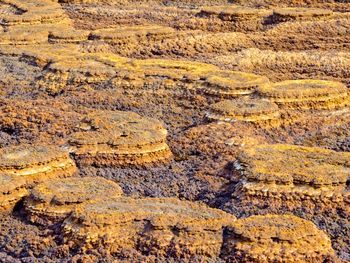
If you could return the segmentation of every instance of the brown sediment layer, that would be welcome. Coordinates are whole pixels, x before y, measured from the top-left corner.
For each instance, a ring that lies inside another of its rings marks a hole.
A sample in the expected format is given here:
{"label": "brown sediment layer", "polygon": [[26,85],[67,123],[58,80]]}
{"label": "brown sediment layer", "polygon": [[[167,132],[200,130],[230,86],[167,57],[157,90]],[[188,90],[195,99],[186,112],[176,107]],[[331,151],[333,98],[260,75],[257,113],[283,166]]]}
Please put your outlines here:
{"label": "brown sediment layer", "polygon": [[211,105],[209,112],[207,114],[207,118],[214,120],[218,120],[230,122],[241,121],[254,123],[259,124],[271,124],[274,122],[278,122],[280,115],[279,110],[277,105],[267,100],[259,99],[242,99],[238,100],[227,100],[221,101],[215,104]]}
{"label": "brown sediment layer", "polygon": [[223,250],[224,258],[231,262],[239,261],[240,262],[313,262],[328,261],[333,262],[337,261],[329,237],[315,226],[312,222],[290,215],[266,215],[262,216],[253,216],[243,219],[238,220],[229,228]]}
{"label": "brown sediment layer", "polygon": [[346,86],[340,82],[317,80],[289,80],[286,81],[264,85],[259,88],[259,93],[279,105],[287,108],[296,109],[335,109],[342,108],[348,105],[349,101],[349,93]]}
{"label": "brown sediment layer", "polygon": [[72,135],[69,141],[70,145],[73,146],[74,155],[82,164],[102,166],[110,165],[114,166],[133,165],[140,165],[148,163],[154,163],[167,161],[171,156],[170,150],[166,143],[166,139],[167,131],[159,121],[151,118],[143,117],[133,112],[109,111],[99,111],[92,113],[82,120],[78,127],[80,131]]}
{"label": "brown sediment layer", "polygon": [[349,162],[350,153],[344,152],[335,152],[330,150],[314,147],[306,147],[290,145],[276,144],[278,145],[260,145],[245,149],[241,152],[235,165],[235,169],[239,172],[240,182],[237,187],[235,195],[243,199],[248,198],[268,197],[275,198],[297,202],[304,199],[310,199],[316,202],[322,203],[322,200],[332,200],[333,202],[342,204],[349,196],[349,191],[347,184],[350,177]]}
{"label": "brown sediment layer", "polygon": [[49,225],[53,223],[62,222],[74,210],[77,205],[81,205],[85,203],[94,201],[95,202],[102,198],[115,198],[121,196],[123,192],[122,191],[118,184],[100,177],[87,177],[81,178],[78,177],[74,178],[57,179],[46,181],[33,188],[30,195],[25,201],[25,209],[28,215],[30,221],[44,225]]}
{"label": "brown sediment layer", "polygon": [[55,146],[33,146],[21,145],[2,148],[0,150],[0,178],[3,183],[1,189],[1,210],[11,211],[19,200],[28,193],[27,189],[38,183],[54,178],[60,178],[72,176],[76,171],[76,167],[74,163],[70,158],[67,152]]}
{"label": "brown sediment layer", "polygon": [[170,198],[143,198],[139,199],[125,198],[118,199],[88,204],[77,209],[64,223],[63,231],[66,241],[72,240],[76,246],[88,249],[101,243],[115,253],[119,252],[123,249],[137,248],[145,253],[161,256],[161,255],[173,254],[180,258],[192,255],[205,255],[212,258],[219,254],[222,243],[222,233],[224,225],[234,221],[234,217],[222,211],[210,208],[202,204]]}

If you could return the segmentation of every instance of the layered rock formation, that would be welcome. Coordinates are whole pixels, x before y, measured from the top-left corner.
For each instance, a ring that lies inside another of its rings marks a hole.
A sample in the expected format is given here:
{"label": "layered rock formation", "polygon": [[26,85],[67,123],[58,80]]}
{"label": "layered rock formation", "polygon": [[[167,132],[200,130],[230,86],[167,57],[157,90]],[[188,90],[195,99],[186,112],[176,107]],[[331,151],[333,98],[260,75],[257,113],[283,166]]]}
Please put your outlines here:
{"label": "layered rock formation", "polygon": [[337,152],[330,150],[314,147],[306,147],[291,145],[278,144],[274,145],[260,145],[244,149],[238,157],[238,161],[234,165],[240,181],[234,195],[242,199],[267,198],[283,200],[293,203],[297,203],[303,200],[312,200],[318,204],[327,204],[326,202],[331,200],[332,204],[347,202],[350,193],[347,185],[350,179],[349,160],[350,154],[346,152]]}
{"label": "layered rock formation", "polygon": [[322,262],[335,262],[336,258],[329,237],[315,226],[312,222],[290,215],[266,215],[264,216],[253,216],[243,219],[238,220],[228,229],[226,238],[223,249],[223,253],[226,259],[230,262]]}
{"label": "layered rock formation", "polygon": [[205,17],[210,19],[217,18],[223,21],[231,23],[231,28],[234,30],[244,30],[242,31],[250,30],[254,30],[263,29],[265,22],[272,13],[272,10],[251,8],[248,7],[231,5],[225,6],[217,6],[203,7],[198,15],[201,17]]}
{"label": "layered rock formation", "polygon": [[63,221],[74,210],[76,206],[91,202],[96,202],[102,198],[116,198],[122,195],[122,190],[117,183],[98,177],[87,177],[81,178],[77,177],[75,178],[55,179],[47,181],[38,185],[32,189],[30,195],[25,202],[25,209],[28,215],[29,220],[46,226],[51,224]]}
{"label": "layered rock formation", "polygon": [[329,18],[328,19],[332,17],[333,13],[332,11],[328,9],[306,8],[295,7],[292,7],[288,8],[278,8],[273,11],[273,20],[278,23],[282,22],[293,21],[312,20],[325,19]]}
{"label": "layered rock formation", "polygon": [[19,177],[12,175],[4,174],[0,174],[0,213],[4,213],[11,212],[15,206],[17,202],[19,202],[24,196],[28,195],[28,191],[25,186],[26,185],[26,181],[23,177]]}
{"label": "layered rock formation", "polygon": [[167,130],[165,129],[160,121],[151,118],[143,117],[133,112],[111,111],[98,111],[87,115],[81,122],[78,127],[79,132],[73,133],[69,141],[75,156],[81,164],[88,165],[106,166],[141,165],[149,163],[157,163],[167,161],[171,156],[171,152],[166,143]]}
{"label": "layered rock formation", "polygon": [[140,26],[136,26],[122,27],[101,29],[91,32],[91,39],[96,40],[103,40],[110,43],[118,44],[127,43],[131,44],[132,43],[136,44],[141,41],[148,40],[150,41],[155,40],[167,39],[170,37],[175,37],[176,35],[174,29],[169,27],[164,27],[156,25],[144,25]]}
{"label": "layered rock formation", "polygon": [[206,77],[202,88],[203,92],[207,94],[214,95],[221,97],[236,97],[242,95],[247,95],[251,94],[255,92],[257,88],[265,84],[270,83],[267,77],[257,75],[248,73],[232,71],[219,71]]}
{"label": "layered rock formation", "polygon": [[235,100],[227,100],[221,101],[215,104],[211,105],[209,112],[207,114],[207,118],[214,120],[218,120],[230,122],[241,121],[254,123],[259,124],[272,124],[273,122],[277,123],[280,116],[279,110],[277,105],[267,100],[257,99],[239,99]]}
{"label": "layered rock formation", "polygon": [[185,258],[191,255],[202,255],[213,258],[219,254],[222,243],[222,231],[224,225],[234,221],[234,217],[222,211],[210,208],[201,204],[170,198],[143,198],[139,199],[125,198],[118,199],[88,204],[77,209],[64,223],[64,239],[73,241],[76,246],[87,249],[101,244],[112,252],[117,253],[124,249],[138,249],[144,253],[158,256],[167,255],[172,255],[178,258]]}
{"label": "layered rock formation", "polygon": [[14,0],[7,0],[2,2],[10,6],[16,11],[11,13],[0,14],[0,24],[5,28],[5,32],[0,37],[0,44],[34,44],[47,42],[49,33],[51,31],[57,31],[66,30],[68,26],[72,23],[59,4],[49,0],[31,1],[26,1],[26,2]]}
{"label": "layered rock formation", "polygon": [[301,109],[305,110],[312,109],[333,109],[342,108],[349,104],[349,94],[346,86],[339,82],[316,80],[292,80],[269,84],[259,87],[259,93],[281,106],[292,109]]}
{"label": "layered rock formation", "polygon": [[74,163],[70,158],[67,152],[57,147],[51,146],[29,146],[21,145],[2,148],[0,150],[0,177],[1,183],[0,210],[11,211],[15,205],[21,198],[27,194],[27,189],[36,184],[52,178],[59,178],[72,176],[77,171]]}
{"label": "layered rock formation", "polygon": [[0,173],[3,173],[25,178],[30,183],[36,183],[51,178],[71,176],[76,170],[74,163],[70,158],[68,152],[58,147],[46,145],[22,145],[18,146],[11,146],[0,149]]}

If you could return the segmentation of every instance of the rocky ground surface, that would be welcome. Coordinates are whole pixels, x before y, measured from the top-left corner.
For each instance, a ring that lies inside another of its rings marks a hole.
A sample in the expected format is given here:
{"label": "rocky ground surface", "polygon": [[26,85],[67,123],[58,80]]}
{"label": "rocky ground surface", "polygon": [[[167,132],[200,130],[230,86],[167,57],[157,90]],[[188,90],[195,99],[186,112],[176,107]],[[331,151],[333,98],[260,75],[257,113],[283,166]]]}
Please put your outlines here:
{"label": "rocky ground surface", "polygon": [[253,0],[249,1],[203,0],[136,0],[0,0],[0,262],[350,262],[350,256],[350,98],[348,89],[350,84],[350,2],[345,0]]}

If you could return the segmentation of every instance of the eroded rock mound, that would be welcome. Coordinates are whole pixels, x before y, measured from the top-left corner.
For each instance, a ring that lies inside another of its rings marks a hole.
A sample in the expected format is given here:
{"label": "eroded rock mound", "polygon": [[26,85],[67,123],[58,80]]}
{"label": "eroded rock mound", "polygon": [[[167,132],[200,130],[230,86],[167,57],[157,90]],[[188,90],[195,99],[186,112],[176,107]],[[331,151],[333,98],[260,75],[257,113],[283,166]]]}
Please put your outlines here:
{"label": "eroded rock mound", "polygon": [[156,25],[143,25],[141,26],[131,26],[125,27],[109,28],[97,30],[91,33],[91,39],[98,40],[103,40],[112,43],[116,43],[131,42],[136,41],[150,40],[150,41],[154,40],[167,39],[172,36],[176,36],[174,28],[160,26]]}
{"label": "eroded rock mound", "polygon": [[246,95],[251,94],[256,91],[257,88],[265,84],[270,83],[267,77],[257,75],[248,73],[232,71],[219,71],[206,77],[202,88],[204,93],[217,96],[224,97],[236,97],[242,95]]}
{"label": "eroded rock mound", "polygon": [[267,100],[257,99],[239,99],[235,100],[225,100],[212,105],[208,113],[207,112],[207,117],[212,120],[218,120],[230,122],[241,121],[254,123],[261,124],[272,124],[272,122],[278,122],[280,115],[279,110],[277,105]]}
{"label": "eroded rock mound", "polygon": [[26,184],[26,180],[22,177],[18,177],[14,175],[2,174],[0,174],[0,213],[11,212],[15,206],[17,202],[19,202],[24,196],[28,195],[28,191],[25,186]]}
{"label": "eroded rock mound", "polygon": [[8,174],[26,178],[29,183],[40,182],[52,178],[70,176],[75,173],[76,169],[74,162],[70,158],[68,152],[58,147],[46,145],[47,146],[41,145],[21,145],[19,146],[11,146],[0,149],[0,173]]}
{"label": "eroded rock mound", "polygon": [[115,166],[136,165],[141,165],[149,163],[157,163],[167,161],[171,156],[171,152],[166,143],[167,130],[163,126],[161,122],[155,119],[144,117],[132,112],[113,111],[98,111],[90,114],[83,119],[78,127],[79,131],[73,134],[68,142],[73,147],[74,155],[81,164],[88,165],[104,166],[109,165]]}
{"label": "eroded rock mound", "polygon": [[261,198],[275,198],[294,202],[302,200],[309,199],[322,203],[323,201],[332,200],[332,203],[342,202],[348,198],[350,193],[347,184],[350,178],[349,161],[350,153],[344,152],[337,152],[330,150],[319,148],[280,144],[274,145],[260,145],[244,149],[238,157],[235,167],[239,173],[240,181],[236,195],[244,199],[248,199],[256,197]]}
{"label": "eroded rock mound", "polygon": [[198,15],[201,17],[205,17],[213,19],[213,18],[217,18],[223,21],[230,22],[233,24],[231,29],[246,30],[253,30],[262,29],[265,21],[272,14],[272,10],[252,8],[243,6],[228,5],[226,6],[217,6],[203,7]]}
{"label": "eroded rock mound", "polygon": [[336,260],[334,251],[333,251],[329,237],[315,226],[312,222],[290,215],[266,215],[262,216],[252,216],[248,218],[238,220],[229,228],[223,249],[224,257],[231,262],[323,262],[327,261],[332,262]]}
{"label": "eroded rock mound", "polygon": [[2,148],[0,150],[0,179],[1,183],[0,192],[0,210],[11,211],[15,205],[23,196],[27,195],[27,189],[37,183],[42,182],[51,178],[57,178],[68,177],[72,175],[77,171],[74,163],[70,158],[67,152],[57,147],[36,145],[31,146],[21,145]]}
{"label": "eroded rock mound", "polygon": [[140,199],[124,198],[88,204],[79,208],[65,221],[63,230],[66,240],[73,241],[75,245],[88,249],[102,243],[103,247],[108,247],[110,251],[116,253],[123,249],[137,249],[145,253],[159,256],[172,255],[178,258],[193,255],[212,257],[218,256],[222,242],[222,229],[224,225],[234,221],[234,217],[222,211],[210,208],[202,204],[170,198],[144,198]]}
{"label": "eroded rock mound", "polygon": [[46,225],[63,221],[74,209],[78,205],[98,200],[102,198],[116,198],[122,195],[122,190],[118,184],[100,177],[86,177],[82,178],[76,177],[75,178],[55,179],[47,181],[38,185],[32,189],[30,195],[25,202],[25,209],[28,215],[29,220],[35,223]]}
{"label": "eroded rock mound", "polygon": [[336,109],[345,107],[349,102],[349,94],[346,86],[339,82],[319,80],[313,80],[308,79],[304,80],[290,80],[277,83],[273,83],[261,86],[259,89],[259,93],[281,106],[292,109],[302,109],[304,110],[313,109],[317,110],[322,109]]}
{"label": "eroded rock mound", "polygon": [[44,73],[42,78],[38,82],[41,89],[45,89],[52,94],[56,94],[63,90],[67,85],[92,84],[97,84],[104,83],[108,81],[115,76],[116,70],[112,67],[96,60],[97,59],[82,58],[78,58],[72,57],[69,59],[63,59],[53,63],[48,66]]}
{"label": "eroded rock mound", "polygon": [[290,7],[288,8],[283,8],[275,9],[273,12],[273,18],[275,22],[299,21],[308,20],[313,20],[326,19],[332,17],[333,13],[331,10],[327,9],[309,8],[294,7]]}
{"label": "eroded rock mound", "polygon": [[51,31],[66,31],[71,24],[71,21],[59,4],[49,0],[29,1],[7,0],[2,2],[11,8],[13,12],[0,12],[0,25],[5,26],[5,32],[0,35],[0,44],[34,44],[47,42],[49,33]]}

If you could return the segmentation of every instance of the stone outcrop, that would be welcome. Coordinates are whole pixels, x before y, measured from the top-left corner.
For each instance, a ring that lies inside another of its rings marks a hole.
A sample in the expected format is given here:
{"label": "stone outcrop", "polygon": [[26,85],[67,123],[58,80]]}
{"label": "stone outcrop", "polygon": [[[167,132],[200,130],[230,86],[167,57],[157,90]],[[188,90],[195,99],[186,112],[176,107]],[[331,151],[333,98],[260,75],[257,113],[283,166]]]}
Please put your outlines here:
{"label": "stone outcrop", "polygon": [[26,185],[26,181],[23,177],[19,177],[14,175],[2,174],[0,174],[0,214],[3,213],[7,213],[12,211],[15,206],[24,196],[28,195],[28,191],[25,186]]}
{"label": "stone outcrop", "polygon": [[18,201],[27,194],[27,189],[36,184],[52,178],[60,178],[72,176],[76,171],[76,167],[74,163],[70,158],[67,152],[57,147],[51,146],[34,145],[32,146],[22,145],[20,146],[13,146],[2,148],[0,150],[0,179],[1,183],[0,194],[0,210],[11,211]]}
{"label": "stone outcrop", "polygon": [[51,93],[56,94],[63,90],[68,85],[94,84],[98,84],[105,83],[114,77],[116,73],[114,68],[94,59],[85,58],[76,58],[72,58],[67,60],[63,59],[53,63],[49,65],[49,66],[45,71],[42,78],[39,80],[38,84],[41,89],[45,89]]}
{"label": "stone outcrop", "polygon": [[207,114],[207,118],[213,120],[217,120],[229,122],[234,122],[238,121],[249,122],[259,124],[267,124],[278,123],[280,116],[279,110],[277,105],[267,100],[259,99],[238,99],[236,100],[224,100],[217,103],[211,105],[209,112]]}
{"label": "stone outcrop", "polygon": [[5,32],[0,35],[0,44],[35,44],[47,42],[49,33],[51,31],[67,31],[67,28],[71,26],[71,21],[59,4],[49,0],[29,1],[6,0],[2,2],[10,6],[15,11],[8,13],[0,13],[0,24],[5,28]]}
{"label": "stone outcrop", "polygon": [[223,249],[224,258],[230,262],[311,262],[335,262],[336,258],[329,238],[324,232],[320,230],[311,222],[295,216],[287,215],[260,215],[238,220],[234,223],[228,229]]}
{"label": "stone outcrop", "polygon": [[288,8],[280,8],[274,9],[273,14],[273,20],[278,23],[282,22],[295,21],[315,20],[331,18],[333,14],[332,10],[327,9],[307,8],[294,7],[290,7]]}
{"label": "stone outcrop", "polygon": [[210,208],[202,204],[170,198],[143,198],[139,199],[125,198],[118,199],[88,204],[80,207],[64,222],[63,229],[65,240],[73,242],[77,246],[87,249],[101,244],[113,253],[117,253],[124,249],[136,249],[144,253],[159,256],[172,255],[178,258],[184,258],[191,255],[204,255],[208,257],[218,256],[222,243],[222,236],[223,226],[234,221],[235,217],[222,211]]}
{"label": "stone outcrop", "polygon": [[312,80],[309,79],[305,80],[290,80],[277,83],[271,83],[266,85],[260,86],[259,91],[260,94],[265,97],[276,103],[282,107],[292,109],[312,110],[329,109],[337,109],[342,108],[349,104],[349,93],[346,86],[339,82],[319,80]]}
{"label": "stone outcrop", "polygon": [[37,183],[50,178],[63,177],[68,177],[75,173],[76,169],[74,162],[70,158],[68,152],[58,147],[46,145],[22,145],[18,146],[13,146],[2,148],[0,150],[0,173],[24,177],[28,183]]}
{"label": "stone outcrop", "polygon": [[240,181],[234,194],[234,196],[247,200],[257,198],[262,198],[283,200],[297,203],[303,200],[311,200],[319,204],[330,199],[333,205],[349,200],[350,192],[347,185],[350,178],[349,161],[350,153],[346,152],[336,152],[331,150],[314,147],[308,147],[280,144],[274,145],[258,145],[253,147],[247,148],[242,151],[234,165]]}
{"label": "stone outcrop", "polygon": [[247,95],[251,94],[255,92],[257,88],[269,82],[268,78],[266,77],[248,73],[232,71],[219,71],[206,77],[204,81],[202,89],[204,93],[221,97],[235,97],[243,95]]}
{"label": "stone outcrop", "polygon": [[231,22],[233,30],[244,30],[242,31],[250,30],[254,30],[263,29],[264,24],[268,17],[272,15],[272,10],[264,9],[250,8],[250,7],[231,5],[225,6],[215,6],[203,7],[198,15],[198,16],[207,18],[212,19],[219,19],[226,22]]}
{"label": "stone outcrop", "polygon": [[86,177],[82,178],[78,177],[71,177],[73,178],[55,179],[46,181],[38,185],[32,189],[29,197],[25,201],[25,207],[29,220],[34,223],[38,223],[46,226],[55,223],[62,222],[74,210],[76,206],[84,204],[88,202],[96,202],[102,198],[116,198],[122,195],[122,190],[118,184],[100,177]]}
{"label": "stone outcrop", "polygon": [[120,44],[129,42],[130,43],[135,43],[146,40],[152,41],[153,40],[167,39],[170,37],[176,37],[176,32],[173,28],[160,26],[156,25],[144,25],[140,26],[123,26],[115,28],[100,29],[92,32],[89,39],[96,40],[102,40],[111,43],[116,43]]}
{"label": "stone outcrop", "polygon": [[77,132],[72,134],[69,143],[72,147],[75,157],[81,164],[87,165],[106,166],[142,165],[149,163],[157,163],[167,161],[171,156],[171,152],[166,143],[166,139],[167,131],[164,127],[161,122],[155,119],[144,117],[132,112],[112,111],[99,111],[89,114],[83,118],[77,128]]}

